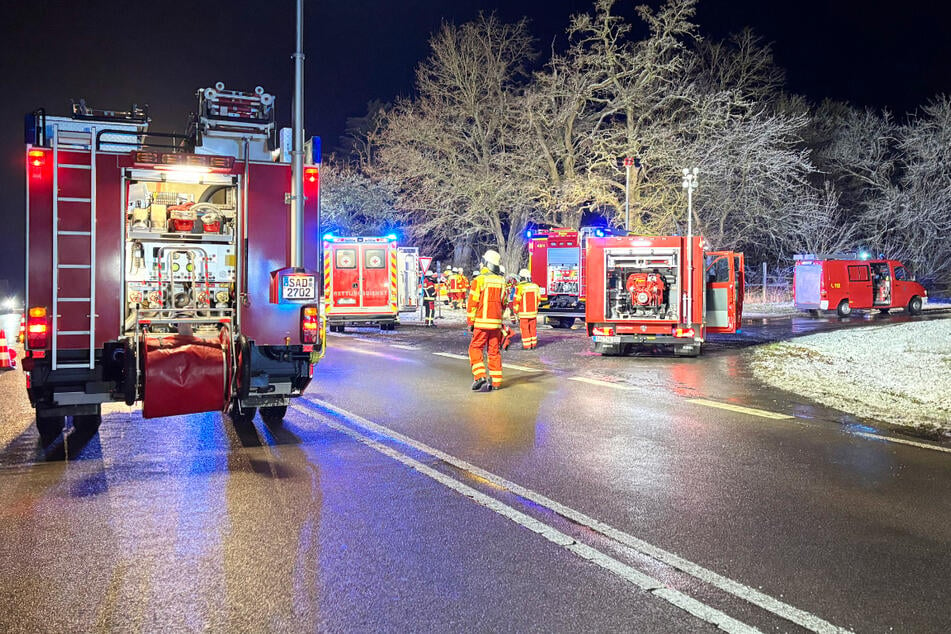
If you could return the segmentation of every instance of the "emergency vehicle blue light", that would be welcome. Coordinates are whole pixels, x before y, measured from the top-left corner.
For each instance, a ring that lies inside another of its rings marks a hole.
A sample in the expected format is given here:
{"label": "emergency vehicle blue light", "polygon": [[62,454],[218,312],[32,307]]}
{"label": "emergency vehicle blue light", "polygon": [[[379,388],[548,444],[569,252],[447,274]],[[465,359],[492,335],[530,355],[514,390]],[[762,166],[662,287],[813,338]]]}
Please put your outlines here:
{"label": "emergency vehicle blue light", "polygon": [[392,234],[388,234],[386,237],[387,240],[393,241],[397,240],[397,236],[398,235],[390,233]]}
{"label": "emergency vehicle blue light", "polygon": [[604,237],[604,231],[601,229],[596,229],[595,232],[595,236],[598,237]]}
{"label": "emergency vehicle blue light", "polygon": [[868,260],[870,256],[868,252],[863,250],[859,252],[859,259],[864,260]]}
{"label": "emergency vehicle blue light", "polygon": [[332,233],[326,233],[328,234],[324,234],[323,239],[326,241],[333,241],[334,237]]}
{"label": "emergency vehicle blue light", "polygon": [[526,231],[526,239],[531,239],[532,237],[532,232],[530,229]]}

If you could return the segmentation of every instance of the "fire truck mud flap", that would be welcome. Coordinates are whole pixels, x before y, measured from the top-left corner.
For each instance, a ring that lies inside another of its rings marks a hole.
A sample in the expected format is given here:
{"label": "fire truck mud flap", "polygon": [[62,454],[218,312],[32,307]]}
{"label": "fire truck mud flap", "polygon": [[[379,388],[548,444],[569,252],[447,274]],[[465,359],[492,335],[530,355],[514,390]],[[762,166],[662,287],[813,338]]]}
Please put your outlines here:
{"label": "fire truck mud flap", "polygon": [[153,418],[223,410],[225,406],[231,375],[226,348],[216,339],[205,339],[191,336],[174,335],[147,337],[144,343],[143,384],[143,418]]}

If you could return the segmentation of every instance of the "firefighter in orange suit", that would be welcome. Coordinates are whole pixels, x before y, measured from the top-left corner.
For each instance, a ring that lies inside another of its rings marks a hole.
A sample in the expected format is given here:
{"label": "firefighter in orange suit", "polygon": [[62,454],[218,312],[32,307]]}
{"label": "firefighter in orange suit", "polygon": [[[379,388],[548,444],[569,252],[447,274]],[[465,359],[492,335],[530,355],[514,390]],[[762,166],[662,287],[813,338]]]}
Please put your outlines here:
{"label": "firefighter in orange suit", "polygon": [[449,301],[452,308],[457,310],[459,307],[458,280],[458,275],[455,269],[450,266],[447,270],[446,286],[447,288],[447,298]]}
{"label": "firefighter in orange suit", "polygon": [[519,274],[519,283],[516,288],[513,306],[519,320],[523,349],[533,349],[537,347],[537,318],[540,290],[536,284],[532,283],[528,269],[520,269]]}
{"label": "firefighter in orange suit", "polygon": [[469,348],[469,358],[474,379],[472,391],[489,391],[500,388],[502,380],[502,364],[500,350],[502,335],[502,320],[505,307],[504,293],[505,283],[501,275],[501,257],[497,251],[489,250],[482,256],[483,272],[472,281],[467,303],[467,320],[472,336]]}

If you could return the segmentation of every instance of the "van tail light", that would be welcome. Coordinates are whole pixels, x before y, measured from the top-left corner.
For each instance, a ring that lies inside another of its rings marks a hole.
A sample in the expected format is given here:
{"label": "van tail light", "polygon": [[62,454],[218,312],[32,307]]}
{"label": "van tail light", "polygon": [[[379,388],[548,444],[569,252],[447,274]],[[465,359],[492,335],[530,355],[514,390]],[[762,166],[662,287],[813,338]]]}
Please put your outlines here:
{"label": "van tail light", "polygon": [[29,309],[27,323],[27,347],[33,349],[37,348],[41,349],[47,347],[49,338],[49,321],[46,307],[33,307]]}
{"label": "van tail light", "polygon": [[615,336],[615,326],[595,326],[592,330],[592,335],[597,336]]}
{"label": "van tail light", "polygon": [[677,327],[674,331],[673,336],[679,338],[695,338],[695,328],[685,328]]}
{"label": "van tail light", "polygon": [[318,306],[310,306],[301,307],[301,342],[304,344],[317,344],[320,340],[320,318]]}

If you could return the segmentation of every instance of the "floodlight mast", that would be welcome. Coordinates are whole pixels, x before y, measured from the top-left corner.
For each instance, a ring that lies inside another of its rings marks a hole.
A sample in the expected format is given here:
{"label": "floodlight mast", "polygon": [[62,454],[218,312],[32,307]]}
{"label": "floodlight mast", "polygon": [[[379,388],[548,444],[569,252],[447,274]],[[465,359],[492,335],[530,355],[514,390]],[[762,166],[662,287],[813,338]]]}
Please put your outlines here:
{"label": "floodlight mast", "polygon": [[296,0],[296,50],[293,56],[295,70],[294,113],[292,143],[292,179],[290,233],[290,267],[303,268],[303,219],[304,197],[303,175],[304,143],[303,114],[304,110],[303,99],[303,66],[304,62],[303,45],[303,0]]}

